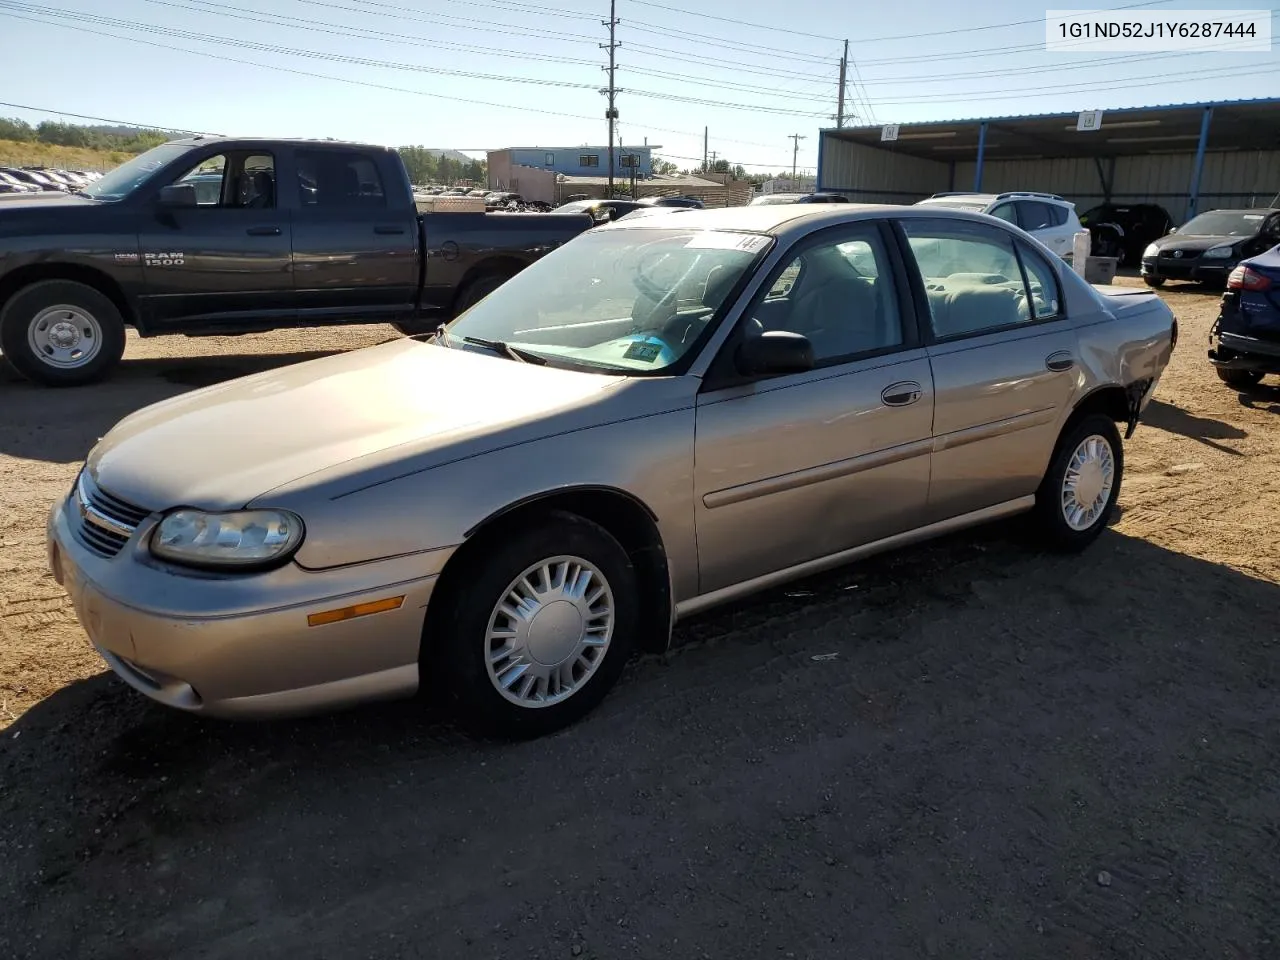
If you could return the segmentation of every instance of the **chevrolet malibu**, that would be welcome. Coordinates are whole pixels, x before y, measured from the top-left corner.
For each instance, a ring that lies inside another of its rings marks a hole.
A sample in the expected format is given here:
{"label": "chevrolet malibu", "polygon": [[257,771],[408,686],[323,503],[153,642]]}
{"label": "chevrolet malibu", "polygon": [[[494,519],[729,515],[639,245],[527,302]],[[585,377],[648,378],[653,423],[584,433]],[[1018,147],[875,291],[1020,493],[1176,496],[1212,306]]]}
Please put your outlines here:
{"label": "chevrolet malibu", "polygon": [[762,206],[621,221],[583,235],[521,272],[438,332],[241,378],[162,402],[129,415],[95,446],[67,495],[51,508],[48,557],[92,643],[114,671],[139,692],[177,709],[220,717],[271,717],[417,693],[451,700],[477,728],[505,735],[533,736],[568,724],[602,701],[634,650],[663,650],[679,617],[889,548],[1023,512],[1047,546],[1076,550],[1098,537],[1120,492],[1124,455],[1118,424],[1131,434],[1171,355],[1178,328],[1168,308],[1149,291],[1092,288],[1026,233],[1002,220],[957,209],[850,205]]}

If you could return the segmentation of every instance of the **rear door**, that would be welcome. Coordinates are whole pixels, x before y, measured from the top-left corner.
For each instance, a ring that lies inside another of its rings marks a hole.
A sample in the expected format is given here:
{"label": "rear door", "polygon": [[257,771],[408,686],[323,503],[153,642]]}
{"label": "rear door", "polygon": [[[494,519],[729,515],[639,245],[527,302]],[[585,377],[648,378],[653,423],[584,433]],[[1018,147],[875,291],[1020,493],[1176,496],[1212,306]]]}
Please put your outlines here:
{"label": "rear door", "polygon": [[418,288],[417,211],[405,184],[388,182],[377,155],[354,148],[318,146],[294,149],[289,187],[295,198],[293,245],[294,274],[301,320],[382,322],[413,313]]}
{"label": "rear door", "polygon": [[913,219],[900,221],[927,322],[927,346],[936,394],[928,516],[932,523],[1034,494],[1048,464],[1064,409],[1074,395],[1078,365],[1076,334],[1066,316],[1057,276],[1046,259],[1008,231],[977,222]]}
{"label": "rear door", "polygon": [[1068,218],[1065,207],[1036,200],[1020,200],[1016,202],[1019,224],[1023,229],[1034,236],[1056,254],[1063,257],[1072,252],[1074,240],[1074,233],[1067,225]]}
{"label": "rear door", "polygon": [[189,184],[196,189],[197,206],[183,208],[158,206],[158,190],[153,212],[144,217],[138,236],[146,292],[138,299],[149,327],[177,329],[198,324],[239,319],[291,320],[295,314],[289,210],[280,207],[275,188],[278,156],[271,151],[222,151],[201,156],[188,171],[173,180],[172,184]]}

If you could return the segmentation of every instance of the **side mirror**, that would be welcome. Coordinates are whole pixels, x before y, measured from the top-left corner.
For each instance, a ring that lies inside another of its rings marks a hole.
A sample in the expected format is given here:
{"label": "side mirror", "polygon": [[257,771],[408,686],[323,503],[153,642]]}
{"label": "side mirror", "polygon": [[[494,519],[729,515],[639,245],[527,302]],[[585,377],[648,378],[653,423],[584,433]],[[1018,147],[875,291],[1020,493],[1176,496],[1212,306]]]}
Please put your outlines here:
{"label": "side mirror", "polygon": [[815,358],[812,345],[808,338],[800,334],[788,331],[766,331],[758,335],[746,337],[737,348],[735,359],[739,372],[745,375],[773,375],[807,371],[815,367]]}
{"label": "side mirror", "polygon": [[189,207],[196,207],[198,203],[196,189],[193,184],[175,184],[162,187],[159,196],[159,202],[161,206],[182,208]]}

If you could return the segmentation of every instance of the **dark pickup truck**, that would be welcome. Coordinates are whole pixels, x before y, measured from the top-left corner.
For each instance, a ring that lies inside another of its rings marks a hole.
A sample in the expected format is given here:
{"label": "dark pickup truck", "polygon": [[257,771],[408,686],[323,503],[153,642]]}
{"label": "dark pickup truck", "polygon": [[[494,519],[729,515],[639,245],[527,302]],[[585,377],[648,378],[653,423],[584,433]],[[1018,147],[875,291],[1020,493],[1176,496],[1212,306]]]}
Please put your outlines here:
{"label": "dark pickup truck", "polygon": [[102,378],[121,359],[127,325],[142,334],[225,335],[288,327],[388,321],[407,333],[425,333],[472,305],[531,262],[592,226],[590,219],[558,215],[420,211],[399,154],[385,147],[321,140],[272,140],[195,137],[158,145],[74,194],[0,197],[0,351],[25,377],[50,385],[76,385]]}

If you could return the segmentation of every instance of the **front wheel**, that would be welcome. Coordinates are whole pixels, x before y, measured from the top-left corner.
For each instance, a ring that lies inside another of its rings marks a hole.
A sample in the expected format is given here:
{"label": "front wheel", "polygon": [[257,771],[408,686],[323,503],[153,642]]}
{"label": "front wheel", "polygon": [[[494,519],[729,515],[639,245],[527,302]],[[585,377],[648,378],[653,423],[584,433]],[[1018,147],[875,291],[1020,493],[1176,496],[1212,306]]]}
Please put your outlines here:
{"label": "front wheel", "polygon": [[1080,550],[1094,541],[1104,529],[1119,495],[1123,471],[1123,450],[1121,438],[1114,422],[1106,415],[1095,414],[1084,417],[1064,432],[1036,496],[1035,513],[1041,538],[1051,548],[1069,551]]}
{"label": "front wheel", "polygon": [[633,568],[625,549],[603,527],[575,515],[558,512],[483,546],[443,600],[448,606],[442,636],[423,638],[422,687],[429,687],[434,660],[442,661],[452,695],[467,725],[479,733],[522,738],[542,735],[573,723],[598,705],[619,677],[633,648],[639,601]]}
{"label": "front wheel", "polygon": [[455,302],[454,311],[455,316],[459,315],[481,301],[508,280],[509,276],[497,274],[485,274],[470,281],[459,294]]}
{"label": "front wheel", "polygon": [[124,322],[119,310],[109,298],[93,287],[69,280],[48,280],[34,283],[18,291],[0,311],[0,348],[13,366],[26,378],[48,386],[72,386],[90,383],[102,378],[120,361],[125,347]]}
{"label": "front wheel", "polygon": [[1238,389],[1245,389],[1253,387],[1259,384],[1265,375],[1263,372],[1254,370],[1229,369],[1217,368],[1216,371],[1219,378],[1228,386]]}
{"label": "front wheel", "polygon": [[1164,286],[1165,282],[1165,278],[1148,276],[1142,277],[1147,286],[1157,288]]}

